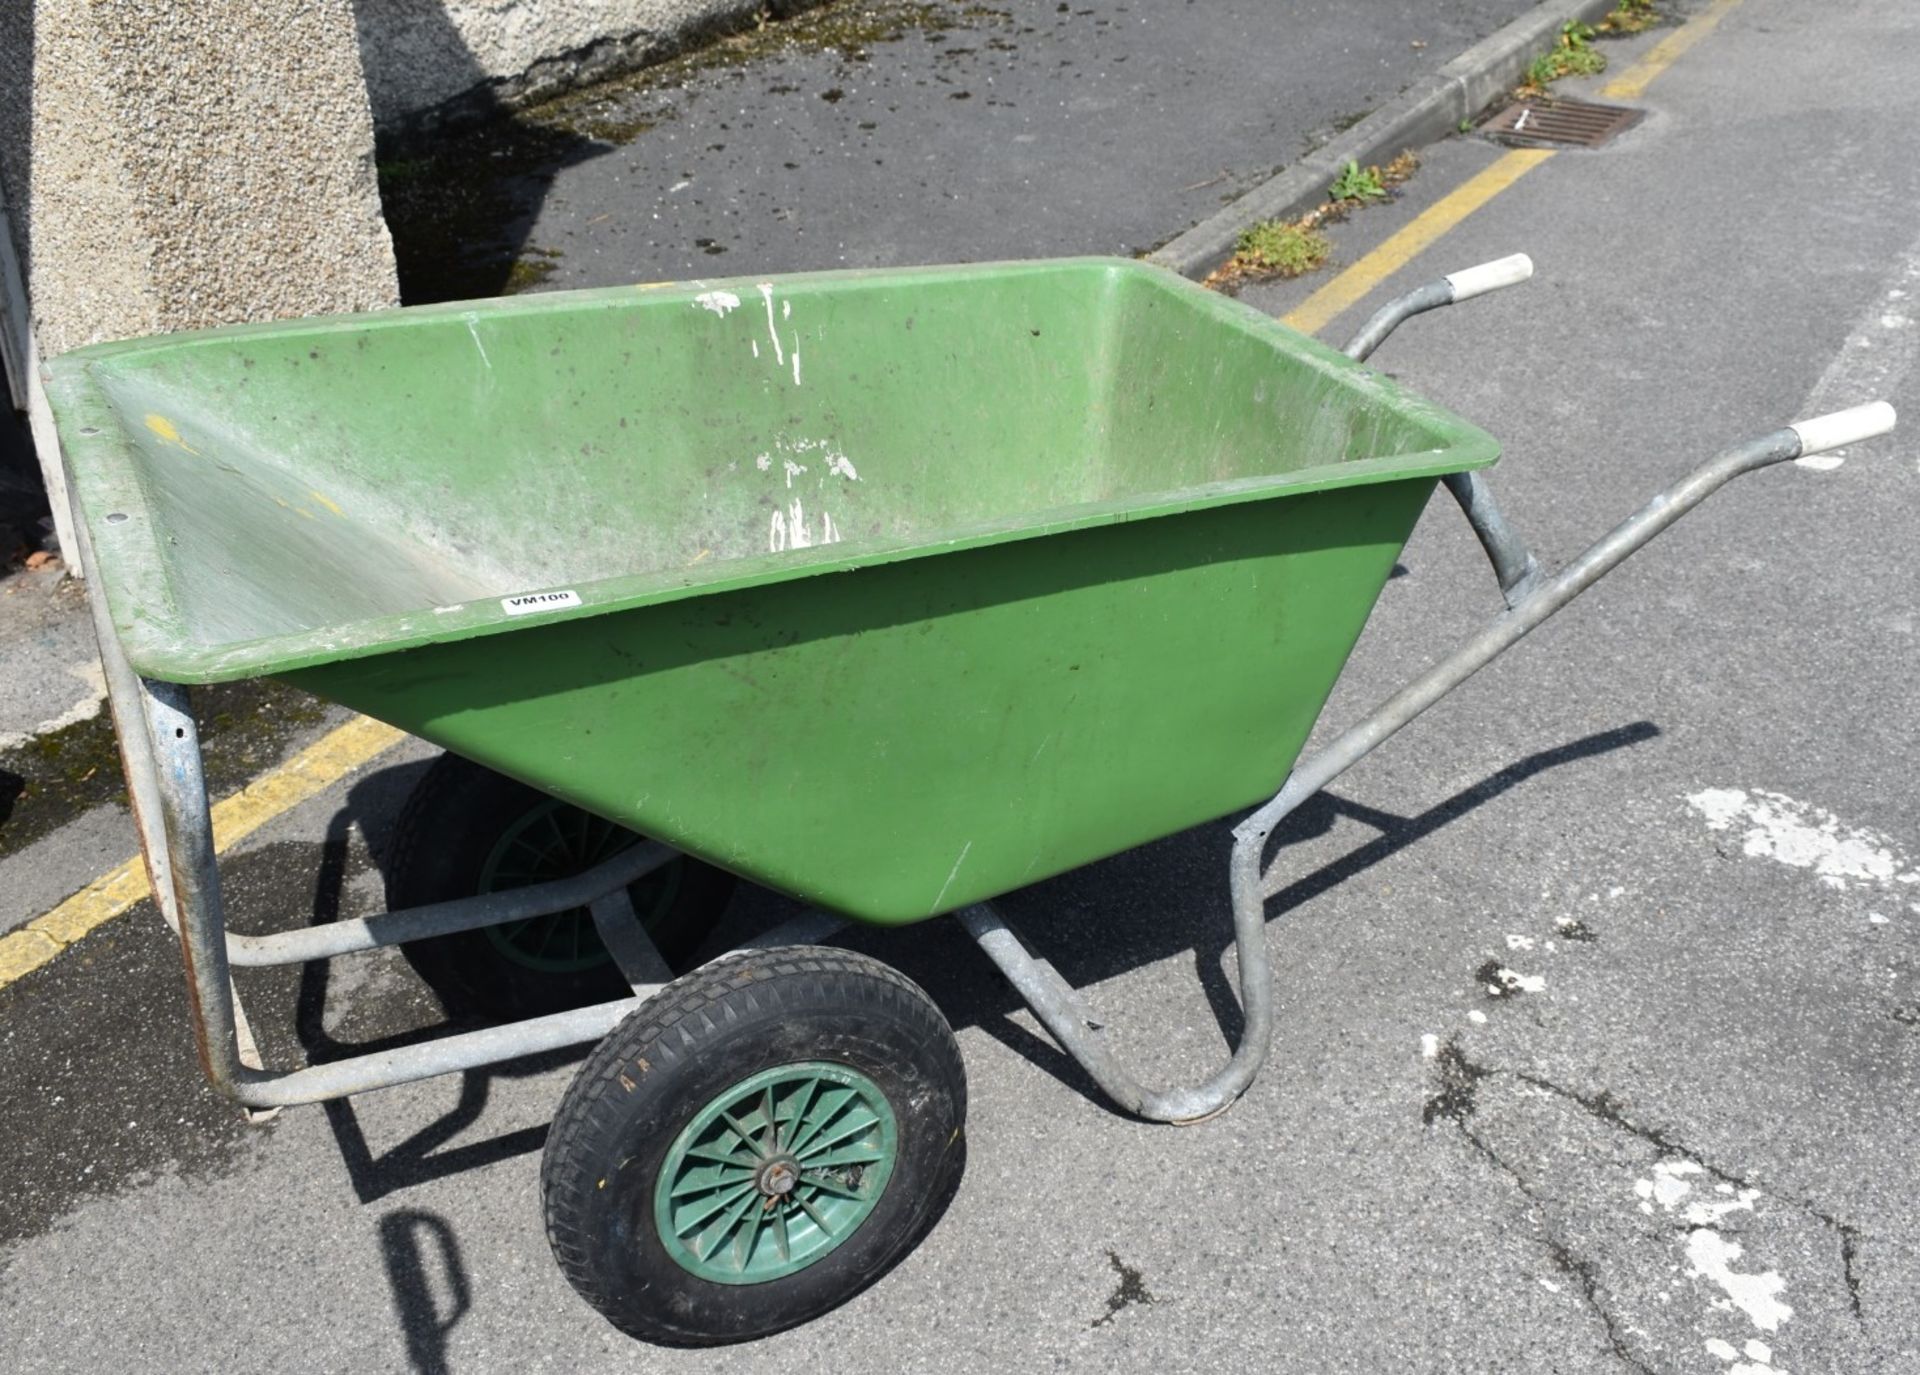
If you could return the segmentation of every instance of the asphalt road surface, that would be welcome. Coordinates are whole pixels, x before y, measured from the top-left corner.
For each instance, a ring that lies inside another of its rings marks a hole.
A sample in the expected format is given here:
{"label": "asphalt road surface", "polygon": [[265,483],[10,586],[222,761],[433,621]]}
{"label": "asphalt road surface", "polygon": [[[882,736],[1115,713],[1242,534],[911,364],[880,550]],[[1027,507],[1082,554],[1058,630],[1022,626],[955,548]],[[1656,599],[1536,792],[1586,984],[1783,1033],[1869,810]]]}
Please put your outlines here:
{"label": "asphalt road surface", "polygon": [[[857,939],[924,985],[958,1030],[971,1085],[968,1171],[942,1222],[914,1255],[850,1305],[798,1331],[720,1354],[636,1348],[575,1299],[549,1261],[537,1200],[538,1148],[576,1056],[415,1086],[249,1128],[212,1103],[193,1068],[170,941],[144,904],[0,993],[0,1134],[10,1154],[0,1209],[0,1361],[14,1370],[1177,1370],[1679,1372],[1721,1375],[1920,1371],[1920,793],[1914,789],[1920,445],[1910,434],[1856,447],[1838,466],[1777,468],[1739,481],[1304,809],[1287,827],[1270,926],[1280,1006],[1272,1063],[1230,1113],[1192,1130],[1142,1126],[1105,1109],[950,923]],[[1385,296],[1450,269],[1524,249],[1539,265],[1534,283],[1408,323],[1374,362],[1504,440],[1497,484],[1514,520],[1549,558],[1570,556],[1668,480],[1724,444],[1878,395],[1920,418],[1920,161],[1913,157],[1920,13],[1893,0],[1745,0],[1633,101],[1648,118],[1605,151],[1557,154],[1513,183],[1322,332],[1338,341]],[[1233,1030],[1223,822],[1013,894],[1004,906],[1113,1022],[1118,1048],[1161,1082],[1208,1066]],[[231,857],[229,904],[256,928],[267,913],[376,911],[391,816],[429,752],[410,745],[262,829]],[[1418,529],[1324,717],[1337,729],[1499,609],[1465,524],[1439,500]],[[396,956],[244,982],[269,1059],[323,1054],[434,1022],[437,1009]],[[1470,136],[1431,148],[1404,198],[1335,227],[1338,264],[1353,264],[1503,154]],[[1247,289],[1249,303],[1283,315],[1328,277]],[[738,931],[792,910],[749,890],[726,919]],[[104,830],[76,883],[131,853]],[[297,744],[337,720],[292,714],[271,738]],[[586,284],[646,275],[639,258],[612,256]],[[0,895],[30,873],[24,848],[0,859]],[[47,864],[77,864],[57,828],[35,841]],[[1609,47],[1617,71],[1663,35]]]}

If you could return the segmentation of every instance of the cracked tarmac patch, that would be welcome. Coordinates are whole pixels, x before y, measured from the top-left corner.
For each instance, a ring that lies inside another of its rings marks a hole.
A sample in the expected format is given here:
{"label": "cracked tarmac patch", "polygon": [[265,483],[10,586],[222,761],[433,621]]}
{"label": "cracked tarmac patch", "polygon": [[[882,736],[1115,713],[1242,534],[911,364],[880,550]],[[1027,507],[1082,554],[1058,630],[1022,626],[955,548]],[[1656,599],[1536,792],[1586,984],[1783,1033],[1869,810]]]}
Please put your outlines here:
{"label": "cracked tarmac patch", "polygon": [[1435,1090],[1423,1108],[1423,1120],[1438,1134],[1448,1127],[1517,1194],[1518,1222],[1533,1233],[1552,1272],[1539,1277],[1544,1288],[1564,1293],[1563,1276],[1591,1313],[1607,1351],[1625,1368],[1643,1373],[1696,1366],[1702,1349],[1733,1362],[1737,1375],[1786,1375],[1791,1370],[1862,1368],[1841,1358],[1859,1349],[1863,1336],[1857,1228],[1811,1201],[1747,1175],[1713,1153],[1686,1143],[1614,1094],[1571,1089],[1536,1071],[1481,1063],[1454,1037],[1433,1057]]}
{"label": "cracked tarmac patch", "polygon": [[1135,1305],[1152,1306],[1160,1301],[1146,1286],[1142,1272],[1122,1261],[1116,1251],[1109,1249],[1106,1254],[1112,1269],[1119,1278],[1113,1293],[1106,1299],[1107,1311],[1089,1325],[1094,1329],[1111,1324],[1125,1308]]}

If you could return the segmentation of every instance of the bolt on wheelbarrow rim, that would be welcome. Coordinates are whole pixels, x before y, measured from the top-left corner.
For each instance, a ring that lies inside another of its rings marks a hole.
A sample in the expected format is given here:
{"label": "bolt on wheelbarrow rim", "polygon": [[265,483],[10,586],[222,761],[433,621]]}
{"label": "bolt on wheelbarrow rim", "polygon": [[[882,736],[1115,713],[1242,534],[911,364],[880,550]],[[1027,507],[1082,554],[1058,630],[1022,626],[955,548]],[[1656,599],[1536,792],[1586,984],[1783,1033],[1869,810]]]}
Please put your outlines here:
{"label": "bolt on wheelbarrow rim", "polygon": [[754,1284],[779,1279],[816,1263],[858,1232],[886,1191],[898,1154],[898,1125],[888,1099],[870,1079],[845,1065],[804,1061],[761,1071],[725,1089],[700,1109],[667,1149],[654,1193],[654,1222],[663,1245],[677,1263],[700,1278],[723,1284]]}

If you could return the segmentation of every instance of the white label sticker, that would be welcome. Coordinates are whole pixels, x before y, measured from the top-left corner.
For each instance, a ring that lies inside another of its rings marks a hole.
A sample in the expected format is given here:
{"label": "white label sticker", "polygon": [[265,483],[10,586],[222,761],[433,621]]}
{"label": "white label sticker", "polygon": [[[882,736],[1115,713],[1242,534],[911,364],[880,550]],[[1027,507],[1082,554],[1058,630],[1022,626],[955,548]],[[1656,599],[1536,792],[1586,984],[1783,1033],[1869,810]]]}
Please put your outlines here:
{"label": "white label sticker", "polygon": [[582,605],[580,595],[575,590],[561,590],[523,594],[501,599],[501,605],[506,614],[513,616],[573,608]]}

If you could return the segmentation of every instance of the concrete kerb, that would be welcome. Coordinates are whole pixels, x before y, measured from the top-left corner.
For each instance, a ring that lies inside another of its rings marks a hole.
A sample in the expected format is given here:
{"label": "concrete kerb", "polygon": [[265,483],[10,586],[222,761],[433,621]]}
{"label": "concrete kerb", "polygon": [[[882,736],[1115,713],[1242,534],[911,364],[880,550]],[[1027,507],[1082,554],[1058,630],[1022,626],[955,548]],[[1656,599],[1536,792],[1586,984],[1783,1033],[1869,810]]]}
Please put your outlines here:
{"label": "concrete kerb", "polygon": [[1550,48],[1566,22],[1595,22],[1613,9],[1618,0],[1543,0],[1534,9],[1517,18],[1306,157],[1150,254],[1148,260],[1194,278],[1205,274],[1229,257],[1241,232],[1259,221],[1296,216],[1325,200],[1328,187],[1350,160],[1364,165],[1385,160],[1407,148],[1423,146],[1449,134],[1516,83],[1534,57]]}

